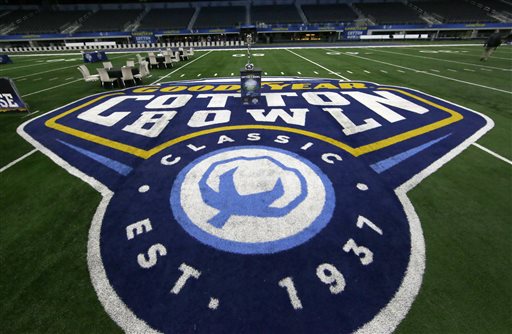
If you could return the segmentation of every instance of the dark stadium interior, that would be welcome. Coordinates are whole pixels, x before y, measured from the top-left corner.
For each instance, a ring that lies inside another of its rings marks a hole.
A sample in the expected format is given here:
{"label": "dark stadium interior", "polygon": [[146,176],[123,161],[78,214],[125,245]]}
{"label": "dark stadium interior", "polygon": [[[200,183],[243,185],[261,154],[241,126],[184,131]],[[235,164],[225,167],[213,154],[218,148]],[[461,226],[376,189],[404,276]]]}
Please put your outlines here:
{"label": "dark stadium interior", "polygon": [[[436,25],[463,24],[502,24],[512,22],[512,5],[504,0],[454,0],[450,1],[436,0],[393,1],[371,0],[251,0],[229,1],[152,1],[148,0],[132,1],[87,1],[53,0],[38,1],[32,0],[2,0],[0,4],[0,39],[12,40],[1,36],[45,34],[54,34],[46,43],[42,37],[32,41],[32,45],[60,45],[63,38],[90,38],[84,42],[104,39],[104,34],[117,34],[118,38],[110,38],[124,45],[132,32],[153,32],[158,42],[183,41],[230,41],[239,39],[238,29],[245,26],[254,26],[258,28],[257,41],[265,43],[306,41],[325,41],[330,42],[346,39],[349,34],[343,34],[344,27],[367,28],[369,35],[380,35],[401,34],[408,31],[408,26],[389,31],[391,25],[409,25],[411,34],[425,34],[434,39],[484,38],[493,30],[491,26],[476,29],[474,33],[469,33],[467,29],[456,29],[448,26],[435,30]],[[11,41],[8,45],[29,45],[22,36]],[[358,40],[357,33],[353,33],[354,38]]]}

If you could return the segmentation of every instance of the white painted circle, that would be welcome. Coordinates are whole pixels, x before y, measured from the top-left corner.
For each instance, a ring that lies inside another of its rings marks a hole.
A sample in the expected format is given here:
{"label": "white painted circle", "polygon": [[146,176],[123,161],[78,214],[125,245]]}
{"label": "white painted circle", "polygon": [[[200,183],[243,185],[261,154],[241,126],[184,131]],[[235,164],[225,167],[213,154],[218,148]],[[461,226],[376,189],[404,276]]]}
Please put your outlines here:
{"label": "white painted circle", "polygon": [[[288,154],[273,150],[251,148],[226,151],[211,156],[197,163],[186,174],[178,190],[180,206],[190,222],[204,232],[216,238],[239,243],[259,243],[272,242],[294,236],[305,230],[322,216],[327,199],[327,192],[322,179],[312,168],[302,161]],[[206,185],[216,193],[221,193],[221,177],[234,169],[232,181],[238,195],[245,196],[264,193],[272,191],[280,179],[284,193],[272,202],[269,207],[287,211],[284,215],[276,216],[258,216],[256,212],[252,215],[230,215],[221,228],[212,225],[211,221],[221,210],[206,204],[200,185],[201,180],[206,177]],[[302,195],[302,201],[288,210],[289,206]]]}

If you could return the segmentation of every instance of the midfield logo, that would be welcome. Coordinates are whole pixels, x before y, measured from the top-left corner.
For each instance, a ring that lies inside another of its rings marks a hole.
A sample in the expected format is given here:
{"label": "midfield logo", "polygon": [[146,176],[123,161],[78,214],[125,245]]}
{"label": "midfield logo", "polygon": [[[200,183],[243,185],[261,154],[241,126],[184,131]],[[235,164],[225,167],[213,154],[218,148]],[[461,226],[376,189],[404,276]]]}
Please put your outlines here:
{"label": "midfield logo", "polygon": [[104,195],[91,224],[88,246],[88,263],[94,288],[107,313],[127,332],[204,333],[391,333],[408,312],[420,288],[425,265],[425,247],[420,222],[405,193],[492,128],[492,121],[480,114],[414,90],[362,82],[344,82],[328,79],[268,78],[262,84],[261,106],[241,106],[238,82],[225,79],[182,82],[134,88],[87,97],[23,124],[17,132],[61,166],[93,186]]}

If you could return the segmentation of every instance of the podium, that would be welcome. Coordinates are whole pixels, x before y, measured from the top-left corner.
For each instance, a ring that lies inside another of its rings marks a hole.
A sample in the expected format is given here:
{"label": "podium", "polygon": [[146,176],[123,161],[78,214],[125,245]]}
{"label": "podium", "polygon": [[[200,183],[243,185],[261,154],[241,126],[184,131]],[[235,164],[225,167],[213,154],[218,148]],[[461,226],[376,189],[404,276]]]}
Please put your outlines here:
{"label": "podium", "polygon": [[241,85],[241,93],[242,103],[245,105],[255,105],[259,104],[261,97],[261,81],[262,73],[261,69],[257,68],[248,69],[243,67],[240,71]]}

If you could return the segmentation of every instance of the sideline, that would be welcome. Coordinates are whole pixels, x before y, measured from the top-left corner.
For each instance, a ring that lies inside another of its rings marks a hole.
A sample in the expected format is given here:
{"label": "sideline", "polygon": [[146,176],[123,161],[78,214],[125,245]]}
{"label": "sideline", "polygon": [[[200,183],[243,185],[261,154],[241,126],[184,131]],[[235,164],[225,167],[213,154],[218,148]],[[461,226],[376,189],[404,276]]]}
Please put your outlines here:
{"label": "sideline", "polygon": [[38,151],[36,148],[22,156],[6,165],[4,167],[0,168],[0,173],[4,172],[4,171],[13,166],[19,162],[23,160],[34,153]]}
{"label": "sideline", "polygon": [[[407,67],[386,62],[378,60],[360,56],[355,55],[346,53],[342,53],[343,56],[348,56],[365,60],[379,63],[384,64],[390,66],[396,67],[413,71],[417,73],[420,73],[432,76],[439,77],[444,79],[462,83],[487,89],[496,91],[508,94],[512,94],[512,91],[508,91],[492,87],[474,83],[445,76],[421,70],[419,70]],[[329,49],[323,49],[329,51],[334,51]]]}
{"label": "sideline", "polygon": [[512,165],[512,161],[490,150],[485,147],[482,146],[475,142],[473,145],[491,155],[498,159],[503,161],[511,165]]}
{"label": "sideline", "polygon": [[43,92],[50,90],[66,85],[76,82],[84,80],[83,78],[80,78],[72,81],[68,81],[62,84],[54,86],[47,88],[34,92],[23,95],[22,96],[22,97],[26,97],[29,96]]}
{"label": "sideline", "polygon": [[[40,72],[38,72],[13,78],[15,80],[28,77],[37,75],[61,70],[66,69],[73,67],[76,67],[84,61],[80,59],[72,62],[81,62],[73,65],[72,65],[49,70]],[[118,59],[123,57],[125,56],[119,56],[115,57],[111,57],[111,59]],[[45,64],[59,64],[59,62],[53,62],[51,63],[42,63]]]}
{"label": "sideline", "polygon": [[430,59],[439,61],[452,62],[450,63],[462,64],[472,66],[480,67],[499,70],[506,71],[512,71],[512,69],[482,65],[451,60],[450,60],[439,58],[425,56],[415,55],[404,53],[390,51],[386,51],[377,49],[373,49],[373,51],[385,53],[395,54],[405,56],[420,58],[426,59]]}

